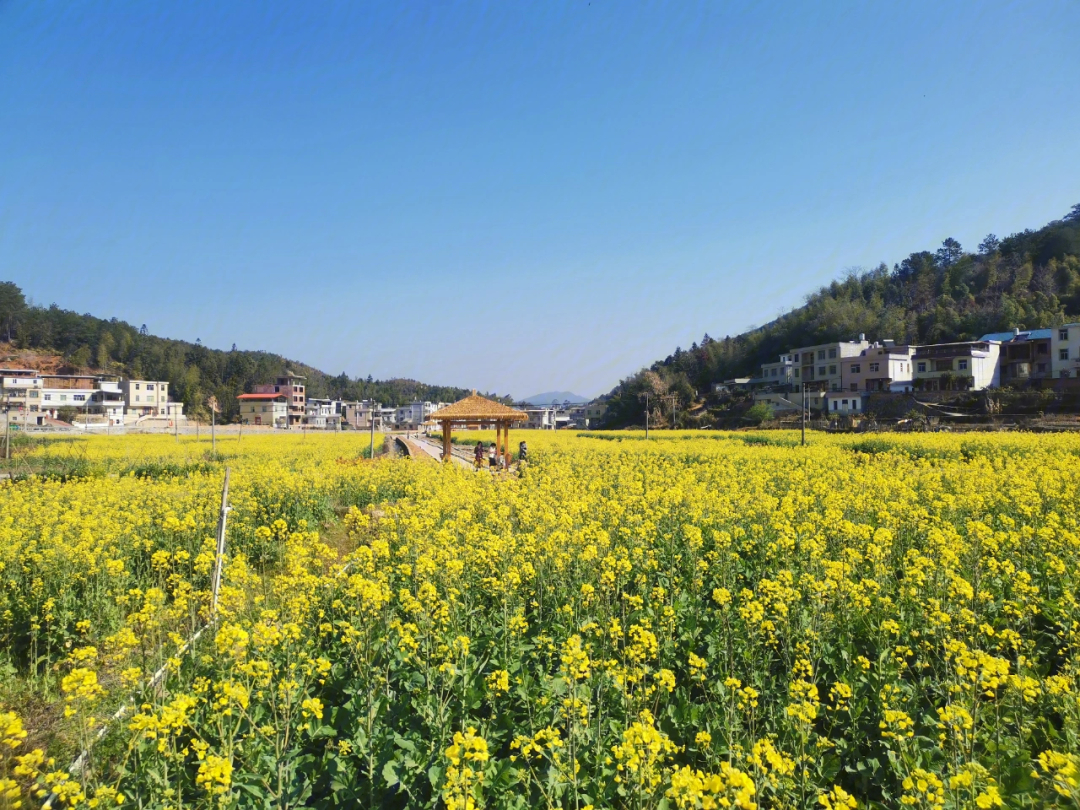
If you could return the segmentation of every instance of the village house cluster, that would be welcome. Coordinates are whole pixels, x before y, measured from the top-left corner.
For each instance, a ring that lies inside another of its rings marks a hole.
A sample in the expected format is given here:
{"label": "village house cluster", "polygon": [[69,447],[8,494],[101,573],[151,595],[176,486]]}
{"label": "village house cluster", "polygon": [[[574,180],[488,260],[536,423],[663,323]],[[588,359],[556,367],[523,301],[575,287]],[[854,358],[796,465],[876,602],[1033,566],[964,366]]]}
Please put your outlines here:
{"label": "village house cluster", "polygon": [[136,425],[148,420],[174,420],[183,417],[183,406],[169,398],[169,383],[165,381],[135,380],[112,376],[51,374],[32,369],[0,368],[0,403],[13,424],[27,426],[44,426],[68,413],[89,424],[121,425]]}
{"label": "village house cluster", "polygon": [[892,339],[870,343],[863,334],[855,341],[837,341],[794,349],[780,356],[778,361],[763,364],[757,377],[738,378],[714,384],[714,391],[753,390],[755,401],[768,403],[778,410],[798,410],[804,393],[809,408],[839,414],[865,413],[869,395],[881,393],[899,394],[976,391],[1010,385],[1015,387],[1070,386],[1069,380],[1080,380],[1080,322],[1050,328],[991,333],[976,340],[927,345],[897,345]]}
{"label": "village house cluster", "polygon": [[240,420],[244,425],[284,428],[306,427],[331,430],[350,429],[367,430],[373,427],[377,430],[399,429],[406,430],[418,430],[431,414],[446,403],[416,401],[400,407],[384,406],[372,400],[351,401],[328,398],[307,398],[304,377],[287,372],[270,383],[255,385],[252,392],[238,395]]}
{"label": "village house cluster", "polygon": [[[241,422],[245,425],[285,428],[302,427],[317,429],[397,430],[414,431],[422,430],[434,412],[447,407],[448,403],[417,400],[402,406],[386,406],[372,400],[351,401],[326,398],[307,398],[303,376],[287,373],[268,383],[254,386],[253,391],[238,396]],[[576,405],[555,403],[547,407],[521,406],[530,415],[527,425],[521,426],[533,429],[548,429],[596,426],[603,414],[603,402]]]}

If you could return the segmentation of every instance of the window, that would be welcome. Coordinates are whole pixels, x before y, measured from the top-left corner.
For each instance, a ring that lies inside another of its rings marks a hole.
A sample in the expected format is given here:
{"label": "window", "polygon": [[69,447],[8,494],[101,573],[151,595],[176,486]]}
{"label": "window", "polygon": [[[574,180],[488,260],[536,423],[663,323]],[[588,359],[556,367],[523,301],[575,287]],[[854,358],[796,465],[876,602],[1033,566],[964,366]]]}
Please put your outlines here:
{"label": "window", "polygon": [[859,399],[858,401],[857,399],[852,401],[852,406],[854,410],[859,410]]}
{"label": "window", "polygon": [[925,373],[926,371],[926,362],[919,362],[917,366],[918,372],[921,373]]}
{"label": "window", "polygon": [[140,390],[140,383],[135,383],[135,390]]}
{"label": "window", "polygon": [[834,400],[832,404],[833,404],[833,410],[837,412],[839,404],[838,402]]}
{"label": "window", "polygon": [[1037,366],[1037,371],[1040,373],[1045,373],[1046,369],[1046,364],[1044,363],[1038,363]]}
{"label": "window", "polygon": [[140,401],[140,395],[136,394],[134,399],[136,403]]}
{"label": "window", "polygon": [[32,398],[38,398],[39,394],[39,392],[32,390],[29,393],[29,397]]}
{"label": "window", "polygon": [[869,371],[872,372],[878,372],[879,370],[879,363],[875,362],[869,364]]}
{"label": "window", "polygon": [[856,374],[861,373],[861,364],[851,364],[851,373]]}
{"label": "window", "polygon": [[824,360],[825,358],[825,351],[823,350],[819,350],[818,353],[818,359],[820,360]]}
{"label": "window", "polygon": [[1066,327],[1065,329],[1059,329],[1059,340],[1063,341],[1067,341],[1069,338],[1069,331]]}
{"label": "window", "polygon": [[968,360],[964,359],[960,359],[958,362],[958,370],[968,370]]}
{"label": "window", "polygon": [[794,375],[795,377],[799,377],[800,375],[800,369],[796,368],[795,370],[794,368]]}
{"label": "window", "polygon": [[80,402],[85,401],[85,395],[77,394],[78,395],[73,395],[73,400],[76,401]]}
{"label": "window", "polygon": [[823,366],[819,367],[818,372],[819,376],[825,376],[826,374],[826,366]]}
{"label": "window", "polygon": [[47,393],[43,395],[43,399],[46,401],[51,401],[52,395]]}
{"label": "window", "polygon": [[837,372],[837,366],[835,365],[830,365],[829,368],[829,374],[834,376]]}
{"label": "window", "polygon": [[153,384],[147,384],[146,389],[147,391],[151,391],[155,390],[155,388]]}
{"label": "window", "polygon": [[834,349],[829,349],[828,353],[829,359],[835,359],[837,356],[837,349],[833,348]]}
{"label": "window", "polygon": [[848,400],[846,399],[845,398],[842,402],[842,403],[845,408],[846,409],[848,405]]}
{"label": "window", "polygon": [[1069,360],[1069,348],[1060,348],[1059,351],[1059,360]]}
{"label": "window", "polygon": [[856,383],[850,383],[850,389],[853,393],[858,391],[858,384]]}

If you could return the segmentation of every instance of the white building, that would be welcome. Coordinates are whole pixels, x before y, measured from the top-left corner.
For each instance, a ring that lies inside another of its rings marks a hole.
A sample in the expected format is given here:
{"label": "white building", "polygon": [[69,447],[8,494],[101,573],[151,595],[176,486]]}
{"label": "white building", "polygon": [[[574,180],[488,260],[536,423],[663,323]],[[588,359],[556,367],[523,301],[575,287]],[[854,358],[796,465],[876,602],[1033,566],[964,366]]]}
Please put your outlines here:
{"label": "white building", "polygon": [[345,403],[341,401],[327,398],[308,398],[305,403],[305,410],[304,423],[310,427],[335,430],[339,428],[345,408]]}
{"label": "white building", "polygon": [[915,367],[913,389],[923,391],[975,391],[998,387],[1000,382],[999,360],[1001,344],[997,341],[971,341],[921,346],[917,347],[913,360]]}
{"label": "white building", "polygon": [[40,411],[42,415],[57,419],[62,409],[70,409],[74,418],[80,423],[123,425],[124,401],[119,381],[115,379],[100,378],[90,375],[43,375],[40,392],[41,402]]}
{"label": "white building", "polygon": [[26,369],[0,369],[0,402],[7,410],[11,422],[22,426],[43,424],[45,418],[41,411],[41,401],[42,379],[36,370]]}
{"label": "white building", "polygon": [[1080,323],[1074,322],[1055,327],[1051,331],[1051,350],[1052,378],[1071,378],[1080,377]]}
{"label": "white building", "polygon": [[396,426],[400,429],[411,430],[418,430],[428,420],[432,413],[446,405],[427,401],[414,401],[408,405],[402,406],[396,409],[394,418]]}
{"label": "white building", "polygon": [[790,387],[794,382],[794,363],[792,354],[785,354],[776,362],[762,364],[759,377],[751,381],[756,387],[771,388]]}
{"label": "white building", "polygon": [[832,414],[861,414],[865,412],[865,394],[852,391],[846,391],[836,392],[832,391],[825,394],[826,412]]}

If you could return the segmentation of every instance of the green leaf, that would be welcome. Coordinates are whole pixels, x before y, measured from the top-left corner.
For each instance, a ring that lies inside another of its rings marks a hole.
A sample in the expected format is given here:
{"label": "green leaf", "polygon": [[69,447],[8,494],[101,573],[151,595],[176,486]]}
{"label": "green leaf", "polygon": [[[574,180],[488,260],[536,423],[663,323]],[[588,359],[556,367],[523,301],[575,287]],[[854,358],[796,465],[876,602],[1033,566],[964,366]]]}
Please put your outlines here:
{"label": "green leaf", "polygon": [[399,780],[394,768],[395,762],[392,760],[386,762],[382,770],[382,776],[386,783],[387,787],[393,787],[399,784]]}

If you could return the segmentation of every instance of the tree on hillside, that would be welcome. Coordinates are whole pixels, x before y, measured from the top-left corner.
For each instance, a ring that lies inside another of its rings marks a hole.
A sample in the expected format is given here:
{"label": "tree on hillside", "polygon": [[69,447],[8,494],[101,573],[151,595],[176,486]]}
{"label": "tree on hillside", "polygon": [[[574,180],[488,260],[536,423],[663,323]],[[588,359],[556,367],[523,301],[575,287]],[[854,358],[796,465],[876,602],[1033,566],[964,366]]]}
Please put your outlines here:
{"label": "tree on hillside", "polygon": [[955,239],[947,239],[936,252],[918,251],[889,269],[884,263],[869,271],[854,271],[806,296],[804,306],[784,313],[772,322],[720,340],[701,341],[695,351],[679,351],[625,379],[611,392],[605,427],[619,427],[641,424],[641,408],[635,394],[650,386],[642,379],[647,372],[659,376],[666,396],[677,395],[684,384],[704,392],[714,382],[741,376],[754,376],[760,365],[796,348],[839,340],[854,340],[863,332],[872,340],[890,339],[914,344],[976,339],[985,333],[1020,327],[1050,326],[1080,318],[1080,204],[1065,217],[1036,230],[1025,230],[1000,239],[992,233],[982,240],[976,253],[966,253]]}
{"label": "tree on hillside", "polygon": [[26,302],[22,290],[14,282],[0,282],[0,329],[4,330],[7,341],[11,342],[13,330],[16,326],[20,318],[26,312]]}
{"label": "tree on hillside", "polygon": [[985,255],[997,252],[1000,246],[1000,239],[994,234],[990,232],[982,241],[979,246],[979,253]]}

